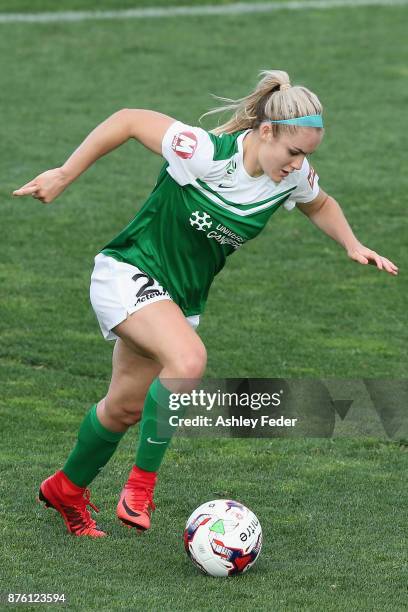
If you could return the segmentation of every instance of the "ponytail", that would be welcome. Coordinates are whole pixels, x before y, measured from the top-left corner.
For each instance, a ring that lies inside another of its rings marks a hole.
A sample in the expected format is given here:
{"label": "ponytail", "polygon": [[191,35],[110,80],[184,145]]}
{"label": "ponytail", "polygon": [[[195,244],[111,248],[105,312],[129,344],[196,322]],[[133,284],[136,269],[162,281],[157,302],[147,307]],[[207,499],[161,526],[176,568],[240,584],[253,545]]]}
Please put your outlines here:
{"label": "ponytail", "polygon": [[[227,122],[210,131],[215,134],[230,133],[247,129],[255,129],[265,120],[277,120],[290,119],[307,115],[322,114],[322,106],[316,95],[303,86],[292,86],[288,74],[279,70],[265,70],[260,73],[261,78],[254,91],[245,97],[236,100],[214,96],[218,99],[228,103],[224,106],[213,109],[206,113],[202,117],[222,112],[232,111],[233,115]],[[284,131],[295,132],[297,127],[293,125],[279,124],[272,124],[273,134],[277,135]]]}

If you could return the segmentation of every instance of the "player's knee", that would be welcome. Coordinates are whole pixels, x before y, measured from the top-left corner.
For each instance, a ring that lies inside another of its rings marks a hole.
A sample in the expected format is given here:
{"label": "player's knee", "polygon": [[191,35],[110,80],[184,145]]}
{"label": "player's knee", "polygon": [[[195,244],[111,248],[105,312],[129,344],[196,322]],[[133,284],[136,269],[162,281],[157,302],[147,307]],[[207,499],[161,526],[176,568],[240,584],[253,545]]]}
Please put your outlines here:
{"label": "player's knee", "polygon": [[200,344],[190,349],[175,359],[172,368],[174,371],[174,378],[181,379],[199,379],[204,373],[207,361],[207,356],[205,346]]}

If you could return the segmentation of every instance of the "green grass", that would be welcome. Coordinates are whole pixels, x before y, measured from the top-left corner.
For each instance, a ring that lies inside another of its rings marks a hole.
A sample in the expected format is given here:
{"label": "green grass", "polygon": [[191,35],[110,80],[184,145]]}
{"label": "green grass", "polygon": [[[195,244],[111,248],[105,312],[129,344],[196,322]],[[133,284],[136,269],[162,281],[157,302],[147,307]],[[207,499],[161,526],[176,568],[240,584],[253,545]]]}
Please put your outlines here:
{"label": "green grass", "polygon": [[[248,92],[261,68],[279,67],[318,93],[324,103],[327,129],[324,142],[313,158],[324,189],[339,200],[360,240],[401,265],[401,275],[396,279],[349,261],[340,248],[320,233],[299,213],[278,212],[260,237],[234,256],[215,282],[199,331],[209,351],[208,377],[406,378],[406,316],[405,233],[407,175],[403,170],[407,138],[401,127],[408,97],[407,49],[404,45],[406,8],[370,8],[244,16],[38,25],[0,25],[2,147],[0,152],[2,226],[0,347],[2,440],[2,539],[5,546],[3,590],[66,592],[70,609],[227,610],[392,610],[406,610],[407,565],[402,544],[406,527],[406,446],[374,439],[298,440],[176,440],[162,468],[153,531],[138,539],[114,520],[115,501],[132,460],[136,433],[129,434],[93,489],[95,500],[102,508],[100,521],[111,533],[109,541],[89,542],[67,536],[58,517],[32,504],[40,481],[66,459],[84,409],[107,391],[112,345],[103,342],[87,296],[93,257],[131,218],[152,187],[161,161],[132,142],[103,159],[52,205],[45,207],[33,200],[11,199],[10,192],[43,170],[59,165],[96,124],[121,107],[155,108],[192,124],[213,104],[208,92],[237,97]],[[187,516],[200,502],[223,495],[242,500],[258,514],[264,529],[265,545],[257,566],[244,577],[224,582],[200,576],[184,555],[180,537]],[[130,6],[128,2],[112,3],[58,3],[58,8]],[[0,10],[37,10],[37,5],[3,1]]]}

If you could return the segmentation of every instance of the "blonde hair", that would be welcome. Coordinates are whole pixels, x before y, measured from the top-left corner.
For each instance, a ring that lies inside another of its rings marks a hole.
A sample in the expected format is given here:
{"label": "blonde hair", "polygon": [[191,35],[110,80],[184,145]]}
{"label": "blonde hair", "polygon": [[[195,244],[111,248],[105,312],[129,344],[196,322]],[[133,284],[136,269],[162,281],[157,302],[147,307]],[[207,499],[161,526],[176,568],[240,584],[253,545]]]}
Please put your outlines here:
{"label": "blonde hair", "polygon": [[[223,133],[230,133],[247,129],[255,129],[265,120],[277,120],[290,119],[307,115],[322,114],[323,108],[318,98],[313,92],[302,86],[292,86],[288,74],[280,70],[265,70],[260,72],[261,79],[253,92],[245,97],[236,100],[217,96],[213,96],[229,104],[213,109],[203,114],[201,118],[205,116],[227,111],[233,111],[233,116],[226,122],[210,131],[216,135]],[[283,124],[272,124],[273,135],[277,136],[284,131],[295,133],[298,126]]]}

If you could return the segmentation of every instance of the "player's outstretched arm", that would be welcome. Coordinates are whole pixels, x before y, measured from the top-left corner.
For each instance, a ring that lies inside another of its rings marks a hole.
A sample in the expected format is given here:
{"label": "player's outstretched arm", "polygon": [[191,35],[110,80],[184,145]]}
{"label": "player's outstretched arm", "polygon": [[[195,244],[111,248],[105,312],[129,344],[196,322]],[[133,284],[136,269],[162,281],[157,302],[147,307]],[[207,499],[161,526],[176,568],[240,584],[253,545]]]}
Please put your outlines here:
{"label": "player's outstretched arm", "polygon": [[158,112],[140,109],[122,109],[111,116],[93,130],[62,166],[46,171],[13,192],[14,196],[23,196],[30,195],[46,203],[50,203],[57,197],[77,178],[98,159],[116,148],[131,138],[135,138],[154,153],[161,154],[161,145],[164,135],[168,128],[175,120]]}
{"label": "player's outstretched arm", "polygon": [[361,244],[354,234],[340,206],[337,201],[320,189],[318,196],[313,201],[306,204],[297,204],[297,206],[316,226],[333,239],[342,245],[351,259],[361,264],[365,265],[369,264],[376,265],[379,270],[383,270],[393,275],[398,275],[398,268],[394,263],[370,249]]}

